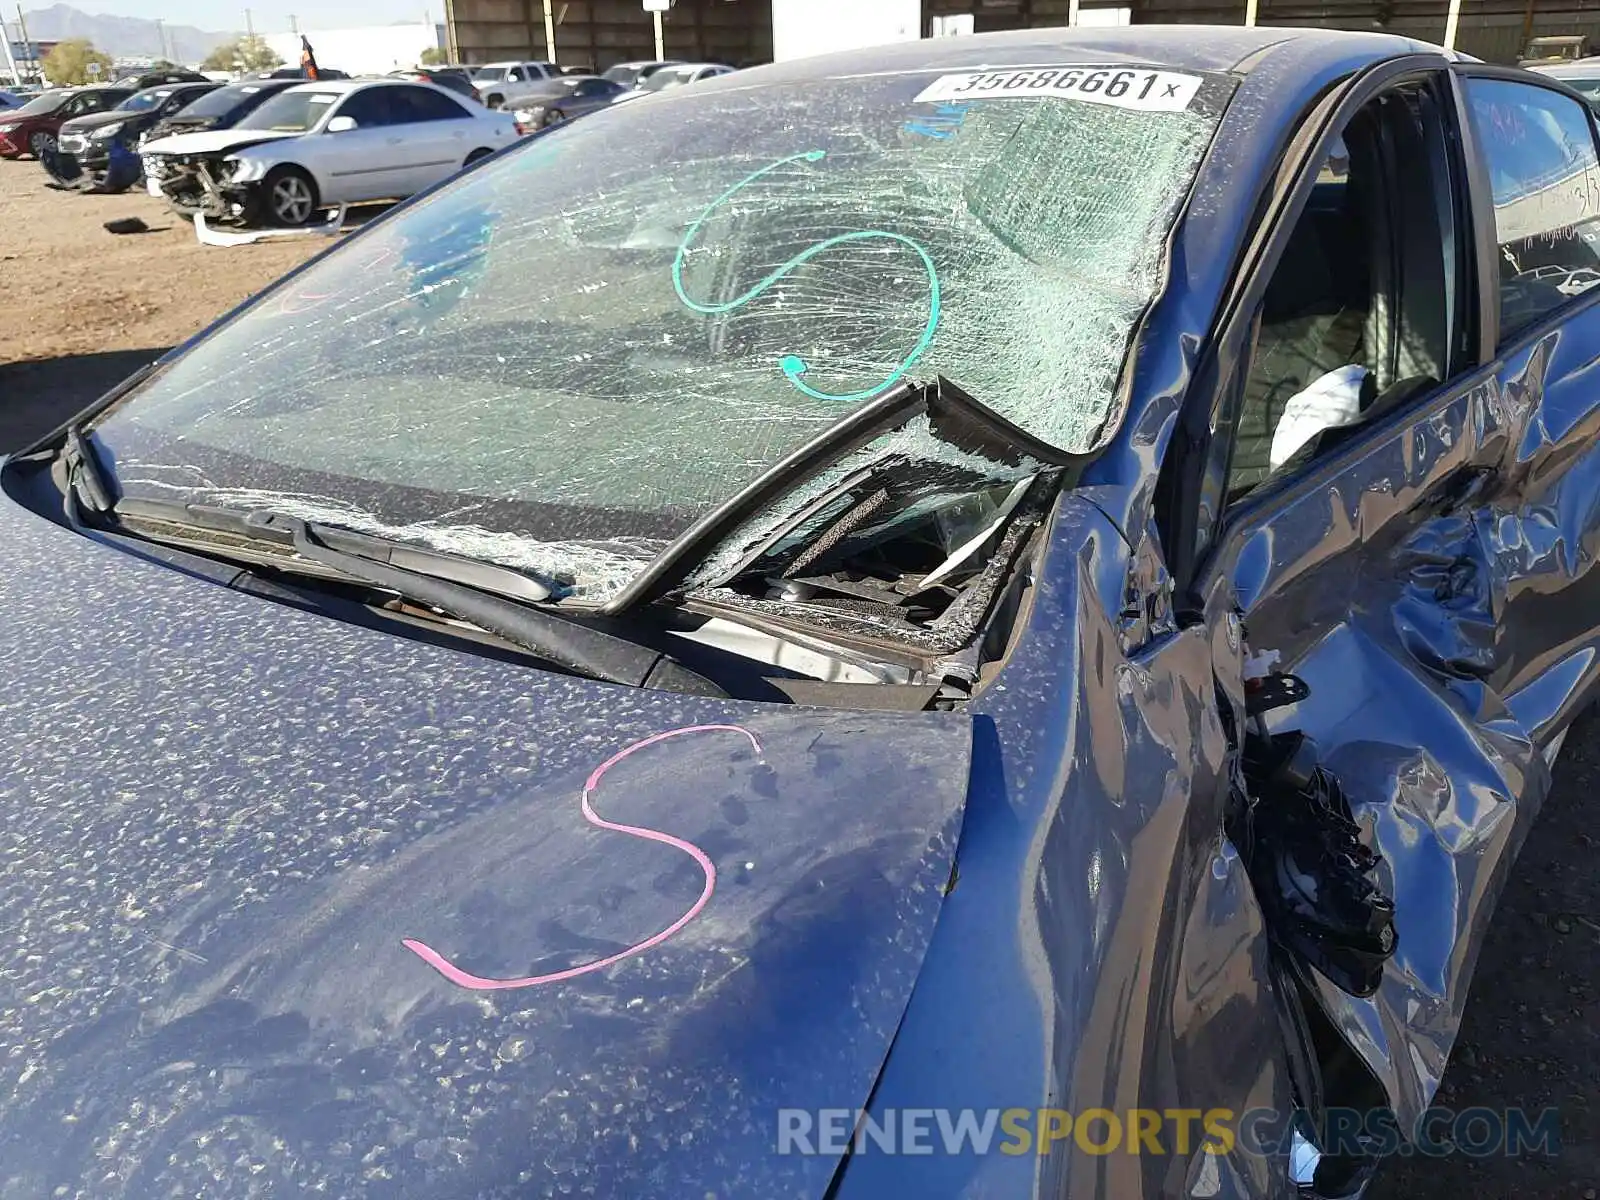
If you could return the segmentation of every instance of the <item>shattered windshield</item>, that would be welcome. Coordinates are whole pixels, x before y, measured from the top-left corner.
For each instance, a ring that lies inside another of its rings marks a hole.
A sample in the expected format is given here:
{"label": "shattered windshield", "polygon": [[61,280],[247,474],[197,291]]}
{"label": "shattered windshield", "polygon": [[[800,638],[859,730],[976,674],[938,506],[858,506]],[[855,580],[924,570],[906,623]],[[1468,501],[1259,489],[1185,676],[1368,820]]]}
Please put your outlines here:
{"label": "shattered windshield", "polygon": [[[647,107],[621,106],[542,136],[374,227],[265,298],[175,362],[97,428],[128,495],[192,492],[210,503],[266,506],[570,580],[572,598],[597,602],[617,593],[673,538],[793,451],[899,383],[946,378],[1039,441],[1073,454],[1096,450],[1116,427],[1116,385],[1133,325],[1160,286],[1165,238],[1232,85],[1222,78],[1130,67],[1066,67],[951,75],[920,73],[669,91]],[[310,89],[270,100],[245,126],[273,127],[277,108],[316,97]]]}
{"label": "shattered windshield", "polygon": [[172,95],[174,89],[151,89],[137,93],[117,106],[118,111],[131,112],[139,112],[153,109]]}
{"label": "shattered windshield", "polygon": [[230,86],[215,90],[199,98],[185,108],[184,113],[186,117],[206,118],[226,116],[237,106],[262,91],[261,84],[243,84]]}

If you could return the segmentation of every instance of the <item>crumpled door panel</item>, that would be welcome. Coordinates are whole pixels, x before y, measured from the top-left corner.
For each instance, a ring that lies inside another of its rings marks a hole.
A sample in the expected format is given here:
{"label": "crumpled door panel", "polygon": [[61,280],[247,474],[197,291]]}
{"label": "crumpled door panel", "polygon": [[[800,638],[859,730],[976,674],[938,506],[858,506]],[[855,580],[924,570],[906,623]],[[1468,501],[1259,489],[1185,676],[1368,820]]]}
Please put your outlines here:
{"label": "crumpled door panel", "polygon": [[1218,590],[1207,601],[1213,615],[1236,602],[1245,618],[1249,648],[1310,684],[1311,697],[1274,715],[1274,727],[1303,729],[1314,737],[1383,859],[1380,880],[1395,900],[1399,946],[1376,996],[1363,1001],[1320,980],[1321,1005],[1384,1086],[1403,1123],[1431,1102],[1456,1035],[1481,940],[1512,861],[1550,783],[1540,748],[1568,721],[1596,678],[1600,574],[1591,570],[1600,538],[1600,364],[1591,351],[1600,339],[1600,312],[1591,309],[1509,360],[1498,375],[1426,408],[1365,448],[1312,468],[1311,477],[1229,532],[1219,554]]}

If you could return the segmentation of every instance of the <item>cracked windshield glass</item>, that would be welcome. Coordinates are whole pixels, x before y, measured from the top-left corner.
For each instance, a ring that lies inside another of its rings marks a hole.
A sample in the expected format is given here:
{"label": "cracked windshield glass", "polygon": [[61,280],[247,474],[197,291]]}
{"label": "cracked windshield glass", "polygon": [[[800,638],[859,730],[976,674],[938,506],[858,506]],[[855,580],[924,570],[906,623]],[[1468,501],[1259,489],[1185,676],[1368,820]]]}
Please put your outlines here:
{"label": "cracked windshield glass", "polygon": [[[1096,450],[1115,429],[1115,386],[1133,325],[1160,285],[1164,240],[1215,125],[1223,81],[1129,68],[1004,72],[1006,79],[1061,76],[1087,96],[1092,70],[1107,95],[1075,100],[1042,88],[984,94],[981,77],[913,73],[806,83],[673,90],[553,131],[400,213],[286,283],[159,375],[95,429],[128,495],[274,509],[509,565],[560,581],[566,598],[595,603],[614,595],[691,522],[841,418],[899,384],[945,377],[1037,438],[1070,453]],[[1182,107],[1129,107],[1157,78],[1181,80]]]}

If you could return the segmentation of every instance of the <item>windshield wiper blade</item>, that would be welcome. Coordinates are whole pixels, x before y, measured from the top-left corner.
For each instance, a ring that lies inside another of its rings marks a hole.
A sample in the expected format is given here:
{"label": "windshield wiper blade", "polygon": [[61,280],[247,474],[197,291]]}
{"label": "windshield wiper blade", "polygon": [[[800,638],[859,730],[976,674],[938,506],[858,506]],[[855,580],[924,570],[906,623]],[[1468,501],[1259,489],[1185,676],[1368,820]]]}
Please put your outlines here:
{"label": "windshield wiper blade", "polygon": [[267,511],[255,511],[246,520],[247,527],[266,536],[287,535],[297,555],[453,615],[566,668],[590,678],[637,687],[724,698],[727,694],[717,685],[658,650],[585,625],[569,617],[534,608],[451,581],[399,567],[325,544],[311,525],[301,519]]}
{"label": "windshield wiper blade", "polygon": [[[562,585],[510,567],[425,548],[403,540],[313,521],[320,540],[338,550],[346,550],[359,556],[521,601],[537,603],[551,599]],[[152,521],[210,532],[247,536],[260,534],[248,526],[250,511],[180,500],[130,497],[117,502],[113,511],[117,518]],[[287,539],[271,539],[275,544],[288,545]]]}
{"label": "windshield wiper blade", "polygon": [[[726,691],[656,648],[592,627],[566,615],[529,607],[503,594],[517,589],[513,578],[521,578],[532,600],[550,595],[541,584],[508,568],[432,553],[402,542],[314,523],[265,508],[247,512],[175,501],[177,500],[122,500],[110,511],[114,517],[134,517],[213,534],[230,534],[291,549],[301,559],[322,566],[338,576],[387,591],[458,618],[576,674],[606,682],[725,699]],[[294,569],[293,560],[273,561],[279,569]]]}

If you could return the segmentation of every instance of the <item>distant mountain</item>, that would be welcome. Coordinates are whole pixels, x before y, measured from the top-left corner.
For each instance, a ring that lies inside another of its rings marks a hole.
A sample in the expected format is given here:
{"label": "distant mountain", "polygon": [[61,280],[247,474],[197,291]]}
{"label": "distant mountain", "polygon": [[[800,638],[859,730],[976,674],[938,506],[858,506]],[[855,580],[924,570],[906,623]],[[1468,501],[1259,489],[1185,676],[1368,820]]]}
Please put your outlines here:
{"label": "distant mountain", "polygon": [[[23,12],[29,38],[40,41],[86,38],[98,49],[114,57],[164,57],[180,63],[198,63],[217,46],[232,39],[237,34],[210,32],[184,25],[165,24],[165,48],[162,44],[162,27],[156,20],[86,13],[66,4],[55,4],[45,8]],[[17,31],[13,22],[9,31],[15,36]]]}

